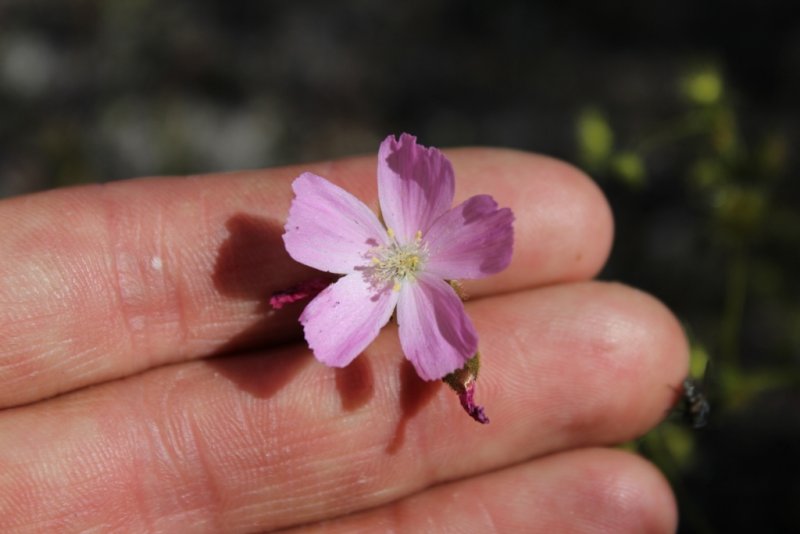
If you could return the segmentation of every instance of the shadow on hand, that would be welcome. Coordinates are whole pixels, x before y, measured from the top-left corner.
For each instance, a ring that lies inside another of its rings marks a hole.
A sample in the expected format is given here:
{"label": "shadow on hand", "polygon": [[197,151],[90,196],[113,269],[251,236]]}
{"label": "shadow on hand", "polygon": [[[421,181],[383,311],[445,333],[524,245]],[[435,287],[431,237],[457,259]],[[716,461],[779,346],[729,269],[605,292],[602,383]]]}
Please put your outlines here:
{"label": "shadow on hand", "polygon": [[314,362],[309,354],[297,354],[301,351],[282,348],[269,353],[259,352],[236,356],[222,356],[206,361],[214,370],[232,381],[242,390],[257,398],[268,399],[288,385],[303,368]]}
{"label": "shadow on hand", "polygon": [[374,377],[370,363],[363,353],[346,367],[336,369],[336,386],[341,398],[342,408],[346,411],[353,411],[365,405],[372,397],[374,393]]}
{"label": "shadow on hand", "polygon": [[300,329],[296,319],[303,306],[287,306],[279,310],[273,310],[269,304],[269,297],[275,292],[291,286],[304,278],[313,276],[314,271],[293,261],[286,251],[282,238],[283,227],[278,221],[246,214],[236,214],[225,223],[230,236],[220,246],[213,276],[214,287],[223,295],[242,300],[258,302],[254,314],[258,316],[257,322],[232,338],[217,352],[221,354],[263,345],[269,343],[283,342],[299,337]]}
{"label": "shadow on hand", "polygon": [[393,437],[386,450],[390,454],[395,454],[404,443],[407,422],[422,410],[422,408],[429,404],[442,385],[440,381],[427,382],[419,378],[413,366],[408,360],[404,360],[400,368],[400,397],[401,415]]}
{"label": "shadow on hand", "polygon": [[[287,385],[312,358],[299,356],[296,351],[275,350],[241,357],[232,357],[235,353],[302,340],[302,329],[297,318],[310,300],[299,301],[275,310],[268,301],[275,292],[285,290],[304,280],[327,275],[297,263],[287,254],[282,238],[284,226],[275,220],[242,213],[233,216],[225,223],[230,236],[220,246],[213,276],[214,287],[223,295],[240,300],[257,302],[255,309],[256,321],[217,350],[218,357],[208,360],[208,365],[257,398],[269,398]],[[353,411],[366,404],[374,394],[374,377],[367,358],[359,357],[346,368],[336,370],[336,384],[344,410]]]}
{"label": "shadow on hand", "polygon": [[267,354],[242,358],[225,357],[237,352],[278,345],[303,338],[298,317],[307,302],[298,302],[276,310],[270,306],[269,299],[274,292],[283,290],[320,273],[293,261],[286,251],[282,238],[283,226],[278,220],[240,213],[231,217],[225,224],[229,236],[220,246],[213,275],[214,286],[221,294],[234,299],[256,302],[254,323],[234,336],[217,350],[218,357],[208,360],[208,365],[237,384],[243,389],[258,397],[271,396],[290,381],[309,359]]}

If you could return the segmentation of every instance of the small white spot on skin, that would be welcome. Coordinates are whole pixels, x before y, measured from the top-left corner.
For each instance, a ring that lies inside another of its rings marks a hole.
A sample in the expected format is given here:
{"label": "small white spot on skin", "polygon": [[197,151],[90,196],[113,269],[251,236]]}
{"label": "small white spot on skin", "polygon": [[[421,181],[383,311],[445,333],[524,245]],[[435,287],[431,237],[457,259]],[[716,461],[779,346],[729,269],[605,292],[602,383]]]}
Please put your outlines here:
{"label": "small white spot on skin", "polygon": [[137,316],[131,318],[130,323],[131,329],[135,331],[139,331],[145,328],[145,320],[144,316]]}
{"label": "small white spot on skin", "polygon": [[150,261],[150,265],[153,269],[157,271],[161,271],[163,264],[162,259],[158,256],[153,256]]}

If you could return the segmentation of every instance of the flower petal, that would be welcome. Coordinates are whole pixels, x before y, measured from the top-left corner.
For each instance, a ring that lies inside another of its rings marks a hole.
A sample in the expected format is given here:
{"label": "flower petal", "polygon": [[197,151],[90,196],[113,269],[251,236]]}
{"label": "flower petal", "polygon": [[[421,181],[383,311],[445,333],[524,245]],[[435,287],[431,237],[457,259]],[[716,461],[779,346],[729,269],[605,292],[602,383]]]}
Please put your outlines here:
{"label": "flower petal", "polygon": [[413,239],[417,231],[425,233],[433,222],[451,207],[454,195],[454,176],[451,164],[439,150],[418,145],[415,137],[408,134],[402,134],[398,141],[392,136],[387,137],[380,146],[378,161],[378,184],[380,204],[383,218],[388,228],[393,229],[400,243],[406,243]]}
{"label": "flower petal", "polygon": [[376,287],[369,282],[364,273],[358,272],[347,275],[328,287],[309,303],[301,315],[300,320],[304,328],[305,339],[319,361],[333,367],[345,367],[367,347],[375,338],[391,316],[399,296],[390,283],[384,287]]}
{"label": "flower petal", "polygon": [[465,388],[463,392],[459,393],[459,399],[463,409],[476,421],[482,424],[488,424],[491,420],[486,416],[484,407],[475,403],[474,399],[476,383],[473,379]]}
{"label": "flower petal", "polygon": [[428,274],[424,273],[413,282],[403,284],[397,306],[397,316],[400,340],[404,353],[414,366],[419,376],[426,380],[439,379],[464,365],[466,361],[474,355],[477,349],[477,335],[460,299],[452,288],[444,281]]}
{"label": "flower petal", "polygon": [[361,201],[343,189],[316,175],[306,172],[295,179],[292,185],[295,195],[290,210],[283,237],[286,249],[292,258],[301,263],[320,270],[341,274],[353,273],[355,267],[369,265],[368,251],[374,247],[387,244],[388,235],[374,213]]}
{"label": "flower petal", "polygon": [[465,278],[472,279],[484,277],[501,271],[507,267],[511,260],[513,245],[513,214],[509,208],[498,209],[496,202],[489,195],[478,195],[470,198],[435,221],[424,238],[429,254],[424,271],[448,280]]}

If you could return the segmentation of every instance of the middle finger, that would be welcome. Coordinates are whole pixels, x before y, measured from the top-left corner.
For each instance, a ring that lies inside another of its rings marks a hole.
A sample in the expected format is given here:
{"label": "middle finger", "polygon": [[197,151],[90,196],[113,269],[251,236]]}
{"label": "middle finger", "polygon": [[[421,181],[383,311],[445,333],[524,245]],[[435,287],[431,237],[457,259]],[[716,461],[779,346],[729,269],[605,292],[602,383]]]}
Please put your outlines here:
{"label": "middle finger", "polygon": [[492,424],[480,427],[463,414],[453,393],[439,383],[421,383],[402,359],[394,328],[386,328],[378,340],[347,369],[333,370],[316,363],[306,348],[294,345],[272,353],[174,365],[34,405],[6,411],[0,419],[0,504],[15,498],[15,514],[0,517],[0,526],[10,527],[35,517],[52,526],[73,516],[72,530],[111,524],[134,530],[155,526],[167,530],[194,524],[231,532],[282,527],[343,514],[384,504],[433,484],[474,474],[560,449],[622,441],[641,434],[663,416],[686,369],[686,343],[678,323],[664,307],[642,293],[615,284],[583,283],[545,288],[469,303],[470,311],[483,335],[484,364],[478,386],[478,400],[485,404]]}

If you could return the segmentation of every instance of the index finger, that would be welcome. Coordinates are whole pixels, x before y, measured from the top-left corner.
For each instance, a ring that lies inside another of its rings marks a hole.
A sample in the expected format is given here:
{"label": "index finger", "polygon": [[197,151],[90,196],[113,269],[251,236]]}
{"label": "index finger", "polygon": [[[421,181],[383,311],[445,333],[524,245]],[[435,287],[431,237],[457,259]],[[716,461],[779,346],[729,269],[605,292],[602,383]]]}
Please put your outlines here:
{"label": "index finger", "polygon": [[[0,407],[17,405],[160,365],[258,345],[280,342],[301,335],[296,318],[304,303],[273,311],[267,303],[270,295],[312,275],[313,271],[294,262],[285,251],[281,237],[292,194],[290,183],[301,171],[312,171],[337,183],[372,206],[377,207],[374,156],[277,169],[177,178],[146,179],[47,192],[0,202],[0,219],[7,230],[0,237],[0,371]],[[501,206],[510,206],[515,214],[515,251],[511,266],[500,275],[465,285],[468,293],[475,296],[592,277],[603,265],[609,250],[613,226],[607,205],[597,187],[576,169],[549,158],[506,150],[465,149],[448,152],[456,172],[456,202],[478,193],[491,193]]]}

